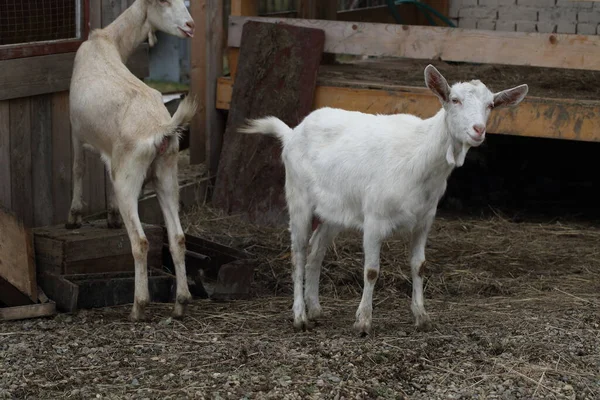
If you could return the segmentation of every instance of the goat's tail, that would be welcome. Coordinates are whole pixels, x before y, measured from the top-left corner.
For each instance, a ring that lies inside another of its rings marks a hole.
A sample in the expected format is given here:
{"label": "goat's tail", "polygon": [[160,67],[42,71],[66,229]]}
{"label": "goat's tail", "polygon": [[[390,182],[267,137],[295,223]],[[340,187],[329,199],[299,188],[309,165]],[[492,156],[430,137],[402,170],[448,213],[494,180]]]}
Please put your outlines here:
{"label": "goat's tail", "polygon": [[[154,144],[160,153],[164,152],[167,147],[169,147],[169,143],[178,143],[179,140],[185,129],[190,123],[198,108],[197,100],[189,95],[182,100],[173,116],[167,125],[161,127],[160,132],[153,140]],[[177,141],[171,140],[176,137]]]}
{"label": "goat's tail", "polygon": [[291,128],[277,117],[270,116],[265,118],[250,120],[246,120],[246,124],[237,129],[240,133],[256,134],[265,134],[275,136],[282,140],[293,131]]}
{"label": "goat's tail", "polygon": [[174,128],[184,128],[190,123],[198,108],[198,104],[195,98],[191,96],[186,96],[179,105],[171,120],[170,126]]}

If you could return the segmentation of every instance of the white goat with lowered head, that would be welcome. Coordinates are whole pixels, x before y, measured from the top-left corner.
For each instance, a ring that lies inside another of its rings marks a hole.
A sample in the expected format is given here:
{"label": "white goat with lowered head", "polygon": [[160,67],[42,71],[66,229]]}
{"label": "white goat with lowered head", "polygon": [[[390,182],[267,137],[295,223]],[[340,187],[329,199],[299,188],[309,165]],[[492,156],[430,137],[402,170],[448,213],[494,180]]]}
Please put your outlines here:
{"label": "white goat with lowered head", "polygon": [[[294,289],[293,315],[295,328],[306,329],[309,321],[321,315],[322,311],[319,302],[319,276],[326,249],[340,231],[346,228],[357,228],[363,231],[364,267],[364,285],[362,299],[356,313],[355,328],[362,334],[369,334],[372,323],[372,301],[374,286],[379,274],[380,247],[383,240],[397,229],[411,237],[409,260],[412,272],[413,291],[411,308],[419,329],[430,329],[431,323],[424,306],[422,277],[427,236],[435,216],[438,202],[445,191],[448,177],[454,168],[462,166],[469,148],[481,145],[485,137],[486,123],[493,108],[518,105],[528,93],[528,85],[523,85],[494,94],[479,80],[457,83],[451,87],[435,67],[430,65],[425,68],[425,84],[441,101],[442,107],[436,115],[425,120],[409,114],[374,115],[324,107],[311,113],[293,130],[275,116],[249,121],[239,132],[271,134],[278,137],[283,145],[282,156],[286,172],[285,190],[290,220]],[[311,223],[314,219],[318,224],[311,237]]]}
{"label": "white goat with lowered head", "polygon": [[106,28],[93,31],[87,41],[82,44],[76,55],[70,90],[70,115],[72,130],[73,156],[73,198],[66,226],[71,229],[81,226],[82,194],[82,180],[85,162],[84,146],[100,154],[106,165],[114,190],[109,199],[108,227],[120,228],[122,216],[130,239],[135,265],[135,292],[131,320],[144,319],[145,306],[150,300],[147,271],[148,243],[138,215],[138,197],[146,176],[153,180],[168,232],[170,248],[176,271],[177,287],[174,317],[182,317],[186,305],[191,299],[185,270],[185,241],[178,214],[179,204],[177,162],[181,128],[189,123],[197,108],[196,103],[188,96],[180,105],[172,118],[163,103],[161,93],[149,87],[132,74],[124,64],[133,51],[147,38],[152,46],[156,40],[154,32],[158,30],[184,38],[193,36],[194,24],[183,0],[137,0]]}

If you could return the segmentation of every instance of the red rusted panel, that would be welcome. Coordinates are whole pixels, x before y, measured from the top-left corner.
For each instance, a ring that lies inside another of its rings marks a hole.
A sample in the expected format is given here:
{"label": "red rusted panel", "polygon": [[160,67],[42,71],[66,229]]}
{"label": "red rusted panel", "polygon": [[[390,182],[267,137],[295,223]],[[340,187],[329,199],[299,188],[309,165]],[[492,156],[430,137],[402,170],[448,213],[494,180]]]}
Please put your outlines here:
{"label": "red rusted panel", "polygon": [[284,190],[285,173],[281,158],[281,145],[277,139],[265,136],[240,134],[236,129],[248,118],[257,118],[272,115],[277,117],[293,128],[312,110],[317,74],[323,52],[325,36],[323,30],[249,21],[244,25],[236,77],[213,198],[213,203],[231,213],[246,214],[251,221],[262,224],[287,223]]}

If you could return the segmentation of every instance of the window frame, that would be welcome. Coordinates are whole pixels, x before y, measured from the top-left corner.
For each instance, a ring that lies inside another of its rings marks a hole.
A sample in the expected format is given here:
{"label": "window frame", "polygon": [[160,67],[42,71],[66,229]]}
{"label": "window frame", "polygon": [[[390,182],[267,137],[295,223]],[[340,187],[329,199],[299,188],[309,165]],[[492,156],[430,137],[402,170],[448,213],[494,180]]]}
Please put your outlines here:
{"label": "window frame", "polygon": [[78,0],[80,5],[80,38],[74,39],[65,39],[34,42],[5,45],[0,45],[0,61],[14,59],[64,53],[75,52],[84,41],[87,40],[90,30],[90,7],[89,0]]}

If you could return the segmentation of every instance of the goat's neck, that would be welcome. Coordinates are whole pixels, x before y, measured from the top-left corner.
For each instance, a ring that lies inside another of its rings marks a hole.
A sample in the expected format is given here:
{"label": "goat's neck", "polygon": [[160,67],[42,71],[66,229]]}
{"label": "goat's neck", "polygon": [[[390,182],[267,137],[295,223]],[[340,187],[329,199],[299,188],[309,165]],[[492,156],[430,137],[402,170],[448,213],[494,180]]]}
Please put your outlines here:
{"label": "goat's neck", "polygon": [[144,1],[137,1],[127,9],[114,21],[103,30],[115,45],[120,55],[122,61],[125,63],[134,50],[146,39],[147,39],[152,31],[152,27],[147,20],[147,7]]}
{"label": "goat's neck", "polygon": [[456,140],[450,131],[446,121],[445,109],[441,109],[436,115],[424,121],[424,126],[428,133],[421,144],[422,148],[421,157],[421,162],[423,171],[429,171],[433,170],[440,171],[442,176],[447,177],[455,167],[459,167],[463,165],[468,150],[468,146]]}

